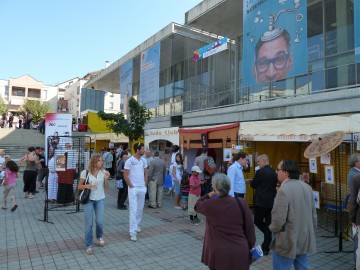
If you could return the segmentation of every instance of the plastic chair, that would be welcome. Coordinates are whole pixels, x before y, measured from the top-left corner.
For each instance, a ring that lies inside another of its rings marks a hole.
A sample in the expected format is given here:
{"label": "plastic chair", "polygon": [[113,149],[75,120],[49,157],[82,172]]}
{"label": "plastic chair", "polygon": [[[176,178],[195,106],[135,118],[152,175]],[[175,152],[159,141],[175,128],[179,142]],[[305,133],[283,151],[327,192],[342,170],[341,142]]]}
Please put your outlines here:
{"label": "plastic chair", "polygon": [[328,221],[328,215],[329,211],[338,212],[346,210],[348,201],[350,196],[350,194],[347,194],[344,199],[342,205],[339,206],[335,204],[326,204],[325,203],[324,208],[327,212],[326,219],[326,224]]}

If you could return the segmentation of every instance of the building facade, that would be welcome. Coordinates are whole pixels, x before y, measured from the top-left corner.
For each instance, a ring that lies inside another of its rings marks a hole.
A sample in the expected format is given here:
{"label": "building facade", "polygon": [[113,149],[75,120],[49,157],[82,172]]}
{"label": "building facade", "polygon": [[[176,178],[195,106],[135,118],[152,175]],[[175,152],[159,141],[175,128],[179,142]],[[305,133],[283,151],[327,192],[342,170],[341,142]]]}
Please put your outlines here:
{"label": "building facade", "polygon": [[[124,105],[128,96],[133,96],[152,111],[154,116],[146,126],[146,130],[165,130],[172,127],[179,128],[179,144],[184,154],[188,156],[188,168],[201,145],[210,147],[218,158],[217,164],[221,167],[224,149],[242,149],[251,154],[252,163],[248,178],[252,177],[256,155],[263,153],[268,153],[273,166],[285,157],[298,161],[304,173],[309,172],[308,161],[302,155],[310,140],[318,138],[325,133],[339,129],[347,133],[346,142],[342,147],[340,156],[332,156],[331,164],[342,164],[334,169],[340,178],[346,177],[348,156],[356,150],[354,138],[358,138],[360,127],[354,119],[358,117],[360,97],[360,42],[358,36],[360,25],[360,2],[351,0],[294,0],[290,1],[236,0],[205,0],[186,13],[184,25],[171,23],[87,82],[84,87],[120,93]],[[212,137],[213,131],[224,130],[239,123],[237,137],[220,135]],[[309,174],[314,189],[320,189],[319,183],[324,179],[323,166],[319,164],[319,174]],[[224,36],[227,40],[226,49],[212,54]],[[324,185],[328,190],[322,194],[335,195],[333,187]],[[156,137],[148,141],[145,136],[145,143],[151,147]],[[347,191],[346,182],[341,182],[343,192]],[[253,128],[258,127],[272,127],[267,129]],[[336,125],[342,120],[345,125]],[[301,125],[295,127],[292,122]],[[189,147],[195,144],[197,149]],[[156,140],[163,140],[160,135]]]}

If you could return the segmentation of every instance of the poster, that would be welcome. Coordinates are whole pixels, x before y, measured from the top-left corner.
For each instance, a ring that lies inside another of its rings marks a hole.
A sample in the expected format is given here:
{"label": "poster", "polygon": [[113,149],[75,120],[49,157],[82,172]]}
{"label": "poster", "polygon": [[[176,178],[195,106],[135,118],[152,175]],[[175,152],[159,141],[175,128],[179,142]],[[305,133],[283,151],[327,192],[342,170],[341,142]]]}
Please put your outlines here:
{"label": "poster", "polygon": [[317,173],[317,163],[316,158],[310,158],[309,161],[309,169],[310,173]]}
{"label": "poster", "polygon": [[224,148],[223,151],[223,161],[230,161],[232,157],[232,149],[230,148]]}
{"label": "poster", "polygon": [[356,0],[358,1],[354,1],[354,30],[355,48],[355,62],[360,62],[360,37],[359,33],[360,29],[360,1]]}
{"label": "poster", "polygon": [[332,184],[334,184],[334,177],[333,166],[325,166],[325,183]]}
{"label": "poster", "polygon": [[157,107],[159,104],[159,85],[160,63],[160,43],[158,43],[153,46],[149,48],[141,53],[140,74],[140,104],[145,105],[148,109]]}
{"label": "poster", "polygon": [[120,67],[120,95],[121,103],[120,101],[121,106],[120,110],[125,114],[128,114],[128,104],[129,100],[132,96],[132,91],[133,71],[133,62],[134,61],[130,60],[126,62]]}
{"label": "poster", "polygon": [[326,153],[326,154],[321,155],[320,162],[322,164],[330,164],[330,153]]}
{"label": "poster", "polygon": [[307,56],[307,0],[297,0],[291,1],[279,0],[275,1],[253,0],[243,0],[243,62],[242,87],[269,82],[307,73],[308,67],[306,54]]}
{"label": "poster", "polygon": [[72,114],[47,113],[45,117],[46,126],[45,131],[45,156],[47,160],[52,158],[54,155],[56,150],[64,148],[65,144],[64,137],[62,136],[72,136]]}

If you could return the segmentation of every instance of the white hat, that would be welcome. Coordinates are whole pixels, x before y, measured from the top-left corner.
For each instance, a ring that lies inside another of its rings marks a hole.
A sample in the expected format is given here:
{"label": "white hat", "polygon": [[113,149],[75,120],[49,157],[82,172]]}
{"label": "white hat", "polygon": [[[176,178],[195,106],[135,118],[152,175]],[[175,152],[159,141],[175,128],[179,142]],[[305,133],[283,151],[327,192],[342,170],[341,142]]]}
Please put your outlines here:
{"label": "white hat", "polygon": [[192,173],[193,171],[198,173],[202,173],[202,172],[198,166],[193,166],[191,169]]}

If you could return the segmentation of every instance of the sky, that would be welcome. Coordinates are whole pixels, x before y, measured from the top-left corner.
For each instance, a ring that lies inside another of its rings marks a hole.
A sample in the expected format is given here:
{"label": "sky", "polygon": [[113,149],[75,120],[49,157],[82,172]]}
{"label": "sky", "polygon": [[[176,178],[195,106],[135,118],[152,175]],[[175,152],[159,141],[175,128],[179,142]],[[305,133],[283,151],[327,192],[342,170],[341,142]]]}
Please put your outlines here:
{"label": "sky", "polygon": [[0,23],[1,27],[0,38],[0,79],[6,80],[26,75],[30,75],[35,79],[49,85],[54,85],[76,77],[83,77],[89,72],[103,69],[107,60],[111,64],[172,22],[184,24],[185,13],[203,1],[200,0],[66,0],[0,0]]}

